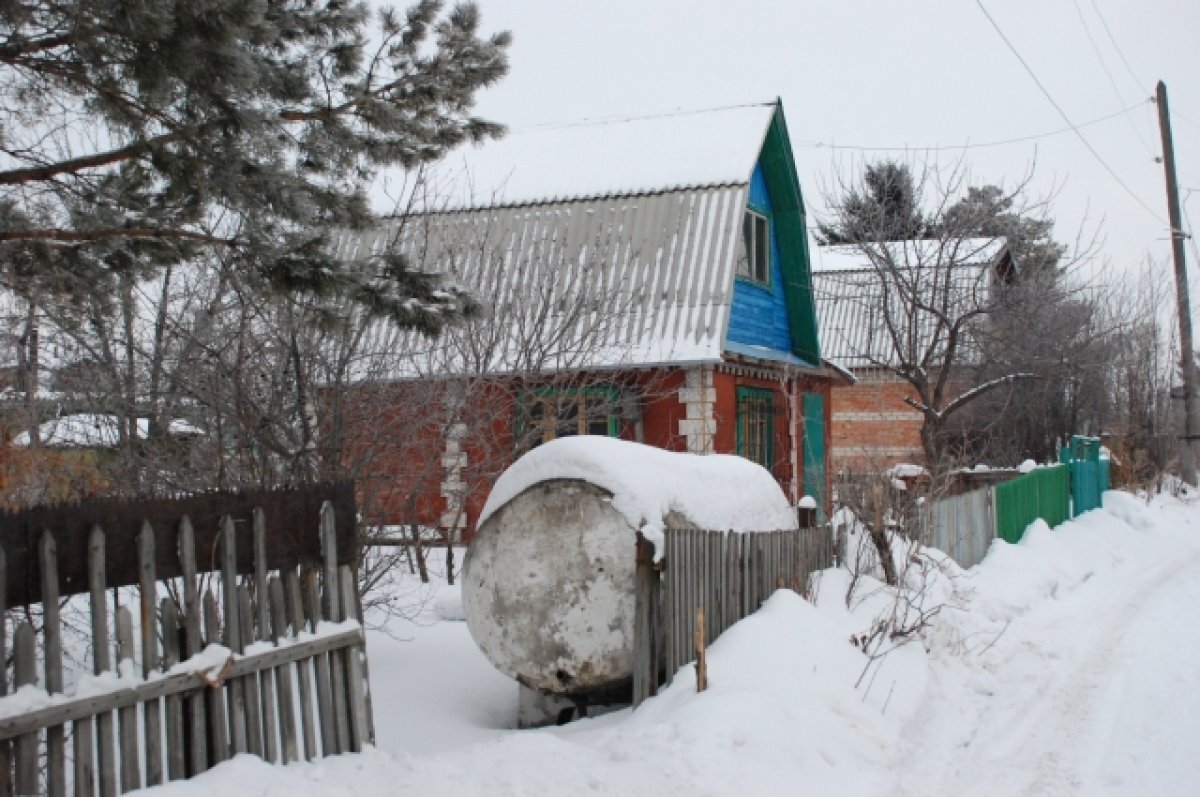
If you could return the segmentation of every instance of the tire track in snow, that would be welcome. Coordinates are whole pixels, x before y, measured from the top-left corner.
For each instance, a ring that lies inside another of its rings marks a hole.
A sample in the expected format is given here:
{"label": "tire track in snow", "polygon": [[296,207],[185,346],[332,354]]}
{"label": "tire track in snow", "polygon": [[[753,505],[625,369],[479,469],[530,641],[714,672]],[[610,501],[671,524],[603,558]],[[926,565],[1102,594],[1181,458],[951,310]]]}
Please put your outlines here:
{"label": "tire track in snow", "polygon": [[[1078,794],[1099,770],[1120,711],[1126,673],[1121,665],[1131,658],[1124,632],[1135,626],[1144,613],[1154,611],[1155,597],[1172,588],[1183,573],[1200,566],[1200,552],[1152,569],[1137,578],[1132,589],[1109,589],[1102,600],[1087,600],[1075,594],[1043,615],[1037,608],[1014,619],[1005,644],[997,644],[980,662],[964,664],[965,690],[983,696],[966,706],[942,706],[953,713],[927,717],[959,723],[958,733],[935,727],[920,728],[910,740],[902,759],[911,758],[902,777],[902,792],[944,794]],[[1017,694],[988,689],[988,675],[998,669],[1025,671],[1027,688]],[[1044,640],[1087,635],[1082,645],[1048,648]],[[954,746],[945,743],[957,736]]]}

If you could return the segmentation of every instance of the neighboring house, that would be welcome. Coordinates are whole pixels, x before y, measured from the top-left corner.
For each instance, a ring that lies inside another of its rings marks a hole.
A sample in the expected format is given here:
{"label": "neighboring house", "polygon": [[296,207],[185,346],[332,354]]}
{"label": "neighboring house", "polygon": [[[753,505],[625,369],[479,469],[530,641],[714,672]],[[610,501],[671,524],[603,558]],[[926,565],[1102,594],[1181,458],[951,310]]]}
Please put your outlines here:
{"label": "neighboring house", "polygon": [[[813,253],[813,281],[818,309],[823,355],[831,362],[853,373],[857,381],[836,385],[833,390],[830,465],[835,471],[879,471],[899,463],[926,464],[921,441],[922,413],[905,401],[916,396],[912,387],[896,371],[906,363],[932,369],[942,362],[948,322],[972,316],[966,332],[976,329],[986,316],[973,314],[991,303],[997,283],[1011,280],[1016,270],[1008,244],[1002,237],[951,240],[939,239],[815,247]],[[977,365],[978,356],[967,334],[955,362],[957,366]]]}
{"label": "neighboring house", "polygon": [[[432,342],[404,336],[395,345],[414,350],[408,372],[362,385],[362,402],[384,407],[360,434],[386,447],[363,480],[371,521],[419,523],[460,530],[471,529],[492,478],[527,447],[557,436],[580,433],[617,436],[676,451],[739,454],[767,467],[794,501],[807,494],[828,502],[829,388],[840,376],[822,361],[812,294],[804,207],[781,105],[774,103],[668,116],[528,129],[462,154],[459,187],[484,190],[431,192],[427,181],[405,217],[371,234],[346,236],[340,244],[347,258],[399,250],[421,269],[449,274],[485,304],[485,318]],[[464,404],[492,410],[485,424],[469,424],[458,414],[429,405],[427,415],[450,419],[442,432],[408,421],[403,405],[416,395],[412,382],[462,385]],[[481,467],[483,434],[498,440],[503,462]],[[418,475],[419,462],[436,462],[436,476]],[[404,439],[422,435],[425,442],[414,448]]]}

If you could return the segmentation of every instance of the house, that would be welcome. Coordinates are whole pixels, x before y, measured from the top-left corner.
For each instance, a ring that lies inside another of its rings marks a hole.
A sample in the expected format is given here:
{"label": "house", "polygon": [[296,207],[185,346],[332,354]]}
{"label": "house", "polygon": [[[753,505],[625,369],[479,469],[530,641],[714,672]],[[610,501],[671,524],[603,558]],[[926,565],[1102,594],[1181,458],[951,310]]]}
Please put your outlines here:
{"label": "house", "polygon": [[673,115],[533,128],[467,151],[409,190],[405,215],[370,233],[348,235],[340,242],[342,256],[363,259],[384,252],[403,252],[413,267],[446,275],[484,302],[484,317],[433,340],[399,334],[392,345],[413,353],[400,373],[363,380],[358,403],[375,409],[358,439],[384,449],[360,481],[370,521],[471,529],[492,480],[526,448],[560,435],[595,434],[621,437],[676,451],[739,454],[767,467],[794,502],[807,494],[827,502],[830,388],[841,377],[822,360],[812,292],[804,207],[782,107],[779,102]]}
{"label": "house", "polygon": [[[834,385],[832,395],[830,467],[837,471],[877,472],[900,463],[926,464],[921,435],[924,418],[913,385],[899,374],[905,367],[935,372],[949,362],[956,368],[978,364],[979,356],[973,339],[1000,284],[1011,281],[1017,272],[1007,240],[1000,237],[915,240],[814,247],[813,276],[824,356],[855,375],[855,381]],[[957,338],[958,352],[946,357],[946,344],[952,328]],[[950,373],[950,389],[955,388],[955,375]]]}

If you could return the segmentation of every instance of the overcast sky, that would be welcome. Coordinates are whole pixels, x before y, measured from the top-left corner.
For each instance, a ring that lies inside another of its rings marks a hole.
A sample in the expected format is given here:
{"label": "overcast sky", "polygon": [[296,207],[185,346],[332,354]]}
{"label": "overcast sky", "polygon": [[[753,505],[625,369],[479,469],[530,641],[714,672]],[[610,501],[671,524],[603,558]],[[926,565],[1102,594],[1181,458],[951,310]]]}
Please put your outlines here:
{"label": "overcast sky", "polygon": [[[1038,193],[1060,188],[1053,208],[1059,239],[1071,244],[1081,224],[1104,237],[1102,256],[1118,269],[1155,257],[1170,280],[1165,195],[1155,106],[1147,102],[1160,78],[1168,85],[1181,187],[1196,189],[1187,208],[1200,224],[1200,1],[1190,0],[983,0],[983,5],[1049,93],[1128,191],[1071,131],[1047,136],[1068,126],[974,0],[725,0],[479,0],[487,32],[508,28],[513,34],[510,76],[481,97],[478,111],[515,131],[537,123],[670,112],[782,98],[809,212],[820,215],[832,176],[860,172],[863,159],[925,156],[924,148],[974,146],[927,153],[948,166],[964,154],[974,182],[1015,182],[1036,162],[1035,181]],[[1197,287],[1195,249],[1189,244],[1189,275]],[[1032,136],[1041,138],[999,147],[982,144]],[[1134,105],[1129,113],[1086,125]],[[893,152],[852,147],[898,148]]]}

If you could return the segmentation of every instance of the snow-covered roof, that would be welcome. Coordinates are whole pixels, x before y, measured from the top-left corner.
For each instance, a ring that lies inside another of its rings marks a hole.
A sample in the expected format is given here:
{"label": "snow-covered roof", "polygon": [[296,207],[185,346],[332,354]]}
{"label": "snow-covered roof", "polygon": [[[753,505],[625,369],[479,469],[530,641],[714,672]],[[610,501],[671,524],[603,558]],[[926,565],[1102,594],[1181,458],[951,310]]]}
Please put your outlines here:
{"label": "snow-covered roof", "polygon": [[[110,414],[76,413],[45,422],[39,425],[39,436],[42,445],[50,447],[75,448],[110,448],[119,445],[119,417]],[[186,420],[174,419],[169,422],[168,434],[180,436],[190,436],[202,434],[202,430]],[[149,435],[149,418],[137,418],[136,423],[136,434],[140,439]],[[29,433],[25,431],[13,436],[12,445],[26,448],[30,443]]]}
{"label": "snow-covered roof", "polygon": [[954,268],[991,266],[1007,249],[1007,241],[1003,236],[953,239],[922,239],[886,242],[875,244],[854,244],[819,246],[813,247],[810,253],[812,272],[817,273],[856,271],[875,271],[869,249],[885,252],[890,262],[912,266],[923,264],[950,263]]}
{"label": "snow-covered roof", "polygon": [[704,529],[749,532],[797,529],[798,517],[772,475],[761,466],[739,456],[678,453],[619,439],[597,436],[559,437],[530,451],[515,462],[497,480],[481,512],[479,524],[530,487],[552,479],[580,479],[613,493],[612,506],[662,554],[662,543],[667,514],[675,512]]}
{"label": "snow-covered roof", "polygon": [[[458,158],[467,164],[461,174],[471,191],[432,191],[443,200],[416,204],[431,211],[406,214],[371,232],[346,234],[336,242],[338,255],[347,259],[365,259],[386,251],[402,251],[416,269],[445,274],[485,304],[486,324],[505,326],[489,332],[487,372],[502,372],[721,362],[734,290],[737,249],[750,180],[778,105],[773,103],[667,116],[533,129],[454,155],[434,173],[439,181]],[[415,375],[453,372],[453,365],[417,365]],[[430,348],[415,335],[397,344],[414,353]],[[522,361],[535,349],[544,362]]]}
{"label": "snow-covered roof", "polygon": [[430,171],[419,190],[430,209],[445,210],[501,205],[544,203],[678,190],[685,188],[746,183],[776,108],[773,102],[645,117],[591,120],[511,130],[501,139],[459,149]]}
{"label": "snow-covered roof", "polygon": [[[944,333],[934,314],[919,308],[899,294],[899,285],[931,302],[947,302],[958,311],[988,302],[996,278],[998,265],[1006,259],[1008,244],[1003,237],[901,241],[872,244],[812,247],[811,254],[813,284],[823,356],[848,368],[894,365],[899,361],[897,347],[909,352],[906,361],[919,362],[919,353],[932,345],[936,349],[943,341],[936,340]],[[887,328],[889,317],[899,337],[894,338]]]}

